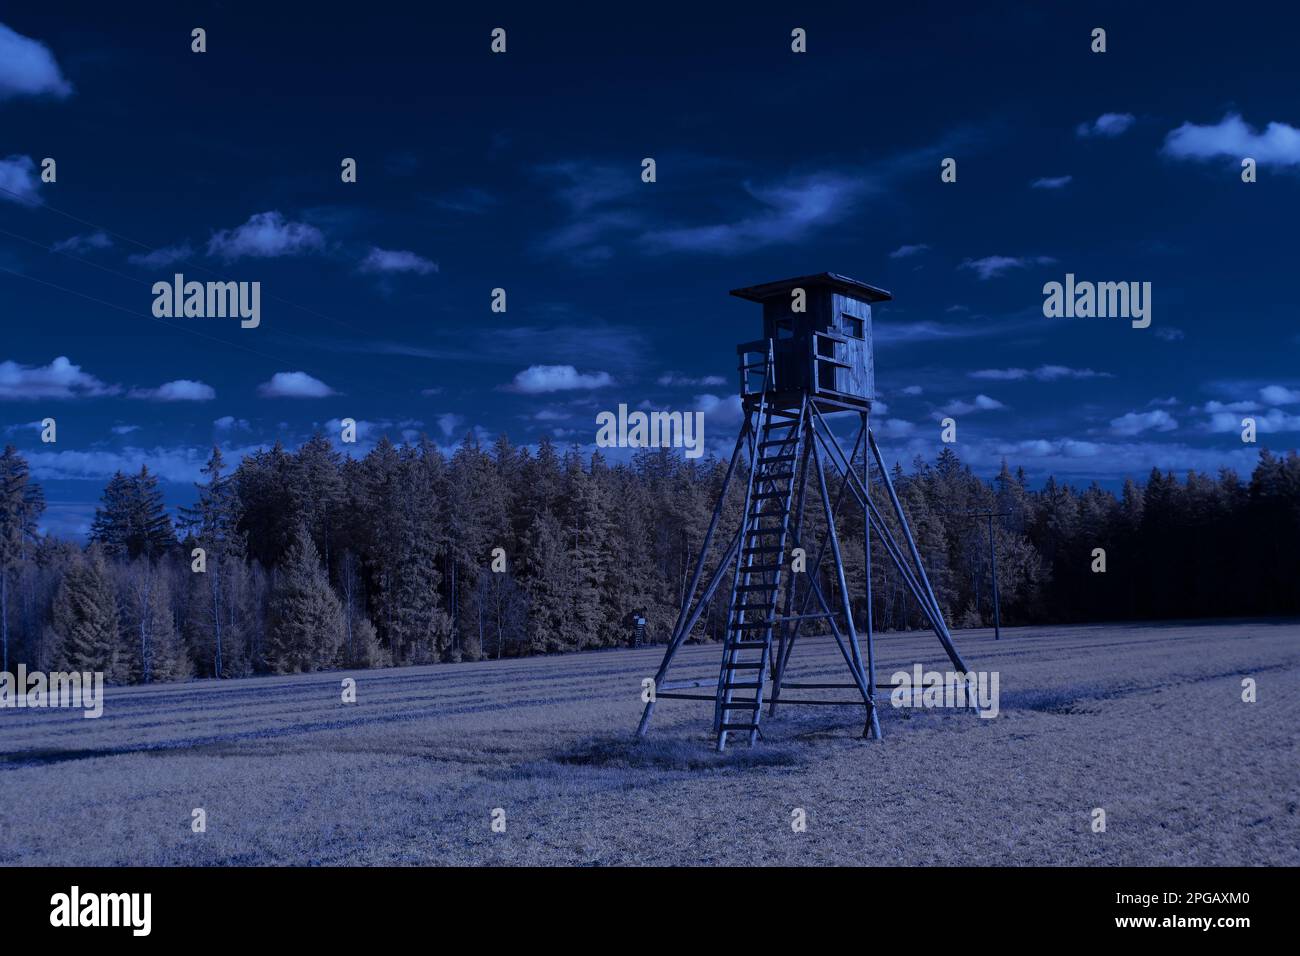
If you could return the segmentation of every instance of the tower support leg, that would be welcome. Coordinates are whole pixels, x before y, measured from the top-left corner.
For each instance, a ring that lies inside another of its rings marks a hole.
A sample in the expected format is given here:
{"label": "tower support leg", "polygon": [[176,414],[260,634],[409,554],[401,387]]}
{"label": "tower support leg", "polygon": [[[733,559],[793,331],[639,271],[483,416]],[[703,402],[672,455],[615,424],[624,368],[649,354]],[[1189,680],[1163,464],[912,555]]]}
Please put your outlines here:
{"label": "tower support leg", "polygon": [[[673,658],[698,619],[723,577],[734,550],[740,548],[740,532],[720,562],[692,612],[689,608],[705,566],[714,535],[725,504],[728,490],[741,454],[753,425],[748,416],[738,437],[720,489],[708,529],[705,535],[682,609],[660,666],[654,678],[656,689],[662,683]],[[645,738],[656,702],[652,699],[646,703],[636,734],[638,738]]]}

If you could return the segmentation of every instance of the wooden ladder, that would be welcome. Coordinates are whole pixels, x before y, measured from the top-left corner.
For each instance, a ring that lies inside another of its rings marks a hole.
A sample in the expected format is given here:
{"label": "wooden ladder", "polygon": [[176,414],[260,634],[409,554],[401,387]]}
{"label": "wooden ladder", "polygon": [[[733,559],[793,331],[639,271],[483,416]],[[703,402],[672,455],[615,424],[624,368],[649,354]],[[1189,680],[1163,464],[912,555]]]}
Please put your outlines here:
{"label": "wooden ladder", "polygon": [[[805,399],[797,409],[779,409],[768,406],[766,382],[757,410],[759,424],[753,448],[727,626],[726,641],[716,695],[715,718],[718,751],[724,751],[729,733],[747,732],[750,746],[756,743],[763,700],[763,688],[771,663],[773,627],[777,620],[777,604],[784,570],[786,545],[798,466],[803,450],[807,404]],[[752,692],[752,696],[734,697],[736,691]]]}

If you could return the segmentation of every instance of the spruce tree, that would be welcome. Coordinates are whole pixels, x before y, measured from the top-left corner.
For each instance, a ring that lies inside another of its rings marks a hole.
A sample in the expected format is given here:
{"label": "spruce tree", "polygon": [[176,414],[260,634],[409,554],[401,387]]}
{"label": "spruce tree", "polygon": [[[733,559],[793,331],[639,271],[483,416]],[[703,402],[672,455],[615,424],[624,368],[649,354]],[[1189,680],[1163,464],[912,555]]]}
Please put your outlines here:
{"label": "spruce tree", "polygon": [[112,583],[99,544],[92,544],[87,552],[69,566],[59,586],[52,606],[51,627],[59,645],[55,659],[59,670],[102,672],[110,683],[126,683],[130,678],[129,655],[124,652],[119,632],[118,608]]}
{"label": "spruce tree", "polygon": [[106,487],[92,523],[90,539],[101,544],[105,555],[133,560],[143,555],[153,561],[175,546],[175,538],[156,475],[149,473],[147,466],[142,466],[139,475],[129,476],[117,471]]}
{"label": "spruce tree", "polygon": [[317,549],[305,527],[300,525],[283,563],[279,569],[270,604],[270,624],[266,653],[266,665],[275,673],[292,673],[312,671],[333,662],[343,641],[344,627],[342,608],[325,575]]}
{"label": "spruce tree", "polygon": [[39,486],[30,481],[27,463],[13,446],[6,446],[0,457],[0,671],[9,671],[10,633],[10,578],[25,560],[29,548],[37,533],[37,521],[45,506],[43,495]]}

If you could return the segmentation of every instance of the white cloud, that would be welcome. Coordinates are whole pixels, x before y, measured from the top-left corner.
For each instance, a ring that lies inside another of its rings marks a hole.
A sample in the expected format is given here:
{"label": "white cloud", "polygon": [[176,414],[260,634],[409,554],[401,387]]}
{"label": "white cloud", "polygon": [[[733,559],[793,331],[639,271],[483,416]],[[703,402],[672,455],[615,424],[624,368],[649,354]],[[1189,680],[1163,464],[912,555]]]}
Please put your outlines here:
{"label": "white cloud", "polygon": [[999,381],[1017,381],[1032,378],[1043,383],[1065,379],[1085,379],[1114,377],[1110,373],[1100,372],[1090,369],[1074,369],[1057,365],[1044,365],[1032,370],[1022,368],[984,369],[969,373],[969,378]]}
{"label": "white cloud", "polygon": [[1031,183],[1031,188],[1053,190],[1062,188],[1069,184],[1072,180],[1072,175],[1065,175],[1057,177],[1044,177],[1036,179]]}
{"label": "white cloud", "polygon": [[233,416],[228,415],[217,419],[212,423],[217,430],[225,431],[242,430],[250,430],[250,423],[244,419],[237,419]]}
{"label": "white cloud", "polygon": [[112,427],[111,430],[114,434],[121,435],[129,434],[140,429],[139,425],[120,424]]}
{"label": "white cloud", "polygon": [[889,439],[902,438],[912,435],[915,431],[915,425],[907,421],[895,418],[885,419],[881,433],[882,437]]}
{"label": "white cloud", "polygon": [[113,244],[111,239],[104,231],[98,231],[90,234],[75,236],[53,243],[51,247],[51,252],[70,252],[74,253],[98,249],[110,248]]}
{"label": "white cloud", "polygon": [[602,388],[613,384],[613,379],[607,372],[579,373],[573,365],[533,365],[515,375],[512,385],[508,386],[509,390],[525,394],[539,394],[565,390]]}
{"label": "white cloud", "polygon": [[[1300,432],[1300,414],[1292,414],[1280,408],[1274,407],[1262,413],[1255,412],[1250,415],[1255,421],[1258,433],[1267,433]],[[1213,412],[1203,426],[1207,430],[1213,432],[1241,432],[1243,413],[1222,410]]]}
{"label": "white cloud", "polygon": [[737,425],[744,419],[742,400],[737,393],[721,397],[713,394],[701,394],[694,397],[695,410],[704,413],[704,422],[721,426]]}
{"label": "white cloud", "polygon": [[400,273],[409,272],[422,275],[439,272],[439,265],[410,251],[400,250],[388,250],[372,247],[360,266],[361,271],[371,273]]}
{"label": "white cloud", "polygon": [[180,245],[153,250],[149,252],[128,255],[127,260],[130,264],[151,268],[162,268],[190,258],[194,255],[194,250],[188,242]]}
{"label": "white cloud", "polygon": [[668,372],[657,378],[657,384],[664,387],[713,387],[725,385],[726,381],[723,377],[715,375],[708,375],[696,378],[687,376],[674,372]]}
{"label": "white cloud", "polygon": [[165,402],[208,401],[216,398],[216,392],[212,387],[199,381],[182,379],[165,383],[155,389],[133,389],[129,394],[130,398]]}
{"label": "white cloud", "polygon": [[1267,405],[1282,405],[1300,403],[1300,390],[1292,389],[1278,385],[1269,385],[1260,389],[1260,397]]}
{"label": "white cloud", "polygon": [[924,393],[922,386],[912,385],[903,388],[901,391],[902,394],[910,396],[918,396]]}
{"label": "white cloud", "polygon": [[955,416],[969,414],[981,411],[990,411],[1003,410],[1006,406],[999,401],[983,394],[979,394],[970,402],[960,399],[954,400],[934,413],[933,417],[937,418],[947,415]]}
{"label": "white cloud", "polygon": [[465,421],[464,417],[450,412],[441,415],[435,420],[444,437],[451,438],[456,431],[461,428]]}
{"label": "white cloud", "polygon": [[838,222],[850,213],[868,187],[864,181],[835,173],[822,173],[761,187],[747,183],[745,189],[764,208],[734,222],[649,231],[641,239],[650,252],[679,251],[733,255],[770,245],[798,242],[814,229]]}
{"label": "white cloud", "polygon": [[1239,114],[1229,113],[1219,123],[1211,125],[1198,125],[1188,122],[1167,134],[1162,150],[1165,155],[1181,159],[1209,159],[1217,157],[1230,157],[1236,159],[1251,157],[1261,163],[1283,165],[1300,165],[1300,129],[1281,122],[1270,122],[1261,134],[1245,123]]}
{"label": "white cloud", "polygon": [[37,190],[38,180],[35,163],[30,156],[20,155],[13,155],[0,160],[0,199],[27,205],[37,204]]}
{"label": "white cloud", "polygon": [[1256,410],[1260,407],[1257,402],[1250,400],[1242,400],[1226,403],[1215,400],[1210,400],[1200,410],[1208,413],[1231,412],[1243,412]]}
{"label": "white cloud", "polygon": [[1135,436],[1145,431],[1152,430],[1163,432],[1174,430],[1178,427],[1178,423],[1165,410],[1157,409],[1149,412],[1131,412],[1114,419],[1110,423],[1112,429],[1115,434],[1125,436]]}
{"label": "white cloud", "polygon": [[1027,257],[1012,257],[996,255],[977,259],[967,259],[958,267],[976,272],[981,280],[988,280],[1001,275],[1013,269],[1027,268],[1032,265],[1045,265],[1057,262],[1054,258],[1045,256]]}
{"label": "white cloud", "polygon": [[38,41],[21,35],[0,22],[0,100],[25,95],[33,96],[46,94],[59,98],[65,98],[73,92],[73,87],[64,77],[50,50]]}
{"label": "white cloud", "polygon": [[258,391],[261,396],[267,398],[325,398],[337,393],[323,382],[304,372],[276,372],[269,381],[258,386]]}
{"label": "white cloud", "polygon": [[1079,137],[1099,136],[1104,137],[1116,137],[1127,131],[1135,122],[1135,118],[1132,114],[1124,113],[1104,113],[1095,120],[1082,123],[1076,128],[1076,132]]}
{"label": "white cloud", "polygon": [[324,248],[324,237],[318,229],[308,224],[288,221],[279,211],[269,211],[252,215],[247,222],[232,230],[222,230],[213,235],[208,245],[208,254],[232,261],[243,257],[270,258],[308,253]]}
{"label": "white cloud", "polygon": [[0,400],[70,399],[109,396],[119,394],[121,390],[118,386],[108,385],[71,362],[67,357],[59,356],[46,366],[27,366],[11,361],[0,362]]}
{"label": "white cloud", "polygon": [[909,257],[920,253],[926,251],[930,248],[928,244],[920,243],[922,244],[905,244],[892,251],[888,256],[893,259],[899,259]]}

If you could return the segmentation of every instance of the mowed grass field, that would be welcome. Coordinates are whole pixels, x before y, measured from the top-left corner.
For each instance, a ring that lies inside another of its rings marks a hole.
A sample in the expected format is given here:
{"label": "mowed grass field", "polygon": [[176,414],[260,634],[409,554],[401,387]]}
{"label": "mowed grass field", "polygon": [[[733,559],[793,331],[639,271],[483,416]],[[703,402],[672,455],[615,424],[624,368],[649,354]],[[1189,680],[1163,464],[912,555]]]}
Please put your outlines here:
{"label": "mowed grass field", "polygon": [[[710,703],[662,700],[646,742],[634,743],[642,679],[655,673],[663,649],[623,650],[523,660],[108,690],[103,718],[85,721],[78,711],[0,710],[0,863],[7,865],[462,864],[612,865],[827,864],[1300,865],[1300,623],[1244,622],[1007,629],[998,643],[989,631],[957,632],[969,666],[1000,673],[1001,713],[882,711],[883,742],[861,741],[862,707],[783,707],[752,752],[743,741],[714,754]],[[918,663],[945,671],[948,664],[932,634],[879,635],[880,677]],[[793,656],[790,681],[842,681],[847,676],[831,638],[807,638]],[[720,647],[693,645],[681,652],[670,679],[716,678]],[[342,678],[356,678],[358,703],[341,703]],[[1242,702],[1242,677],[1256,679],[1258,702]],[[191,832],[192,809],[206,810],[207,832]],[[1092,832],[1093,808],[1106,810],[1106,832]],[[505,832],[492,832],[492,809],[505,810]],[[806,832],[790,826],[796,807],[806,812]]]}

